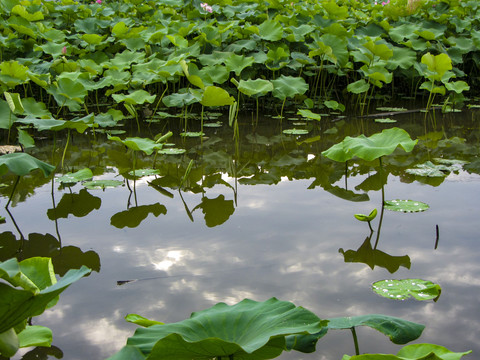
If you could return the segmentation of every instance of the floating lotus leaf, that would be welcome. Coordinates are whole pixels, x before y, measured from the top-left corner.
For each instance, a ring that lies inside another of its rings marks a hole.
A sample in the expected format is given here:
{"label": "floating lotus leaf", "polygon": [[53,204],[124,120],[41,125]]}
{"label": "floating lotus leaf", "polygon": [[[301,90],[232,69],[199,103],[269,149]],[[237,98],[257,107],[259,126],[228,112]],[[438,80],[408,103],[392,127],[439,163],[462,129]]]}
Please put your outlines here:
{"label": "floating lotus leaf", "polygon": [[[165,148],[158,151],[159,154],[170,155],[175,155],[182,154],[186,152],[186,149],[176,148]],[[208,124],[204,124],[205,127]]]}
{"label": "floating lotus leaf", "polygon": [[398,121],[390,118],[379,118],[374,120],[376,121],[374,122],[381,123],[394,123]]}
{"label": "floating lotus leaf", "polygon": [[107,188],[111,188],[121,186],[123,185],[123,182],[118,180],[95,180],[91,181],[88,181],[83,184],[85,188],[93,190],[97,190],[99,189],[103,190]]}
{"label": "floating lotus leaf", "polygon": [[402,200],[396,199],[394,200],[389,200],[385,201],[384,206],[385,209],[393,211],[404,212],[408,213],[425,211],[429,209],[429,205],[425,203],[419,201],[409,200]]}
{"label": "floating lotus leaf", "polygon": [[160,170],[156,169],[137,169],[133,171],[130,171],[128,174],[137,178],[140,178],[146,176],[156,175],[160,174]]}
{"label": "floating lotus leaf", "polygon": [[7,154],[0,156],[0,175],[7,174],[8,170],[15,174],[19,176],[23,176],[29,173],[34,170],[38,169],[42,171],[45,177],[48,177],[55,168],[55,167],[36,158],[26,153],[21,152],[17,153],[13,153]]}
{"label": "floating lotus leaf", "polygon": [[201,137],[205,135],[205,133],[201,132],[185,132],[180,134],[182,135],[180,136],[189,137]]}
{"label": "floating lotus leaf", "polygon": [[304,135],[309,133],[309,131],[305,129],[287,129],[283,130],[283,133],[289,135]]}
{"label": "floating lotus leaf", "polygon": [[421,164],[417,164],[414,169],[407,169],[405,172],[409,174],[414,175],[426,177],[443,177],[447,176],[452,169],[448,166],[442,165],[436,165],[429,161],[425,162],[427,163]]}
{"label": "floating lotus leaf", "polygon": [[400,300],[404,300],[412,297],[418,300],[432,300],[437,301],[441,293],[441,286],[430,281],[419,279],[403,279],[401,280],[384,280],[378,281],[372,284],[373,291],[379,295],[391,299]]}
{"label": "floating lotus leaf", "polygon": [[[232,357],[236,359],[269,359],[279,356],[285,348],[286,344],[285,337],[289,335],[318,333],[326,326],[327,322],[319,319],[316,315],[301,307],[296,307],[291,303],[272,298],[264,302],[258,302],[246,299],[232,306],[223,303],[219,303],[208,309],[193,313],[190,318],[180,322],[137,329],[134,336],[128,339],[127,346],[133,346],[139,349],[149,359],[179,360],[186,359],[209,359],[217,357]],[[125,357],[113,356],[110,360],[128,359]]]}
{"label": "floating lotus leaf", "polygon": [[348,136],[341,142],[332,146],[327,150],[322,152],[323,155],[335,161],[344,162],[356,157],[360,158],[367,161],[371,161],[381,157],[392,153],[399,146],[407,152],[412,151],[418,140],[412,140],[407,132],[402,129],[394,127],[394,128],[384,130],[380,133],[376,133],[369,137],[363,135],[353,138]]}
{"label": "floating lotus leaf", "polygon": [[73,184],[82,181],[88,180],[92,178],[93,174],[91,170],[87,168],[85,168],[73,173],[68,173],[62,176],[56,178],[56,182],[57,181],[63,184]]}

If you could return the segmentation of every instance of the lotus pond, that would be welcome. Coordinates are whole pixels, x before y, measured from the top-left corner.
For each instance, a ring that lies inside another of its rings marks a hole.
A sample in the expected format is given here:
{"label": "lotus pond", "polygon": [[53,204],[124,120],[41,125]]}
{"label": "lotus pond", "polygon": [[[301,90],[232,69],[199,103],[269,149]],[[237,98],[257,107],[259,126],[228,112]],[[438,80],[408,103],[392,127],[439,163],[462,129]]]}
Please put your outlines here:
{"label": "lotus pond", "polygon": [[145,359],[310,359],[377,360],[460,359],[471,350],[478,354],[479,304],[478,230],[480,165],[478,95],[480,48],[478,2],[457,0],[313,1],[142,1],[0,0],[0,127],[1,131],[0,192],[5,205],[0,215],[0,355],[21,359],[47,358],[128,360]]}
{"label": "lotus pond", "polygon": [[[126,315],[134,313],[167,323],[187,319],[191,312],[209,308],[220,301],[232,305],[246,298],[262,302],[272,297],[293,302],[324,318],[384,314],[427,325],[421,337],[412,343],[436,343],[455,351],[480,350],[476,337],[479,325],[478,219],[480,194],[478,160],[479,114],[476,110],[437,115],[434,123],[421,112],[390,115],[396,126],[375,121],[378,117],[325,116],[322,122],[310,121],[294,113],[281,121],[267,116],[252,122],[251,116],[239,117],[237,141],[232,141],[235,130],[228,126],[228,119],[215,112],[204,114],[215,127],[204,126],[204,138],[184,136],[176,117],[148,127],[154,135],[167,126],[175,134],[168,139],[167,149],[185,149],[150,155],[131,149],[102,133],[75,134],[65,154],[66,137],[38,138],[31,154],[50,163],[64,163],[73,174],[88,167],[94,180],[112,181],[98,184],[62,178],[60,173],[46,179],[40,171],[34,171],[20,179],[2,225],[0,259],[51,256],[56,273],[63,276],[68,269],[85,265],[94,270],[63,293],[57,305],[34,319],[34,323],[53,329],[53,347],[20,352],[13,358],[105,359],[119,350],[137,327],[123,320]],[[367,161],[358,158],[342,163],[330,159],[322,153],[348,136],[378,134],[385,130],[405,128],[412,139],[418,140],[410,153],[398,146],[393,154],[382,156],[382,171],[377,160]],[[371,286],[375,281],[411,278],[425,279],[440,285],[443,291],[437,301],[394,300],[376,295]],[[286,352],[280,359],[338,359],[355,351],[351,333],[332,330],[317,342],[315,353]],[[360,352],[395,354],[401,346],[392,344],[387,337],[367,327],[357,328]],[[407,199],[428,204],[429,209],[419,212],[382,210],[382,183],[385,200]],[[7,173],[3,178],[3,202],[8,202],[16,176]],[[375,208],[379,213],[371,222],[373,232],[353,215],[368,214]],[[192,131],[201,128],[200,114],[194,114],[190,120]],[[282,130],[302,127],[308,134],[292,135]],[[134,159],[137,176],[132,175]]]}

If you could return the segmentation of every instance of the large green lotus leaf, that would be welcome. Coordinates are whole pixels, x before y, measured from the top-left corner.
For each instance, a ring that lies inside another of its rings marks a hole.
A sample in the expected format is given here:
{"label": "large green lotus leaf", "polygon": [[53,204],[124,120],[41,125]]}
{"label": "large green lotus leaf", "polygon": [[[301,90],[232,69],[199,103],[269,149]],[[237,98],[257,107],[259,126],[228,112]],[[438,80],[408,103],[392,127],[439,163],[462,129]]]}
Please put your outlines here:
{"label": "large green lotus leaf", "polygon": [[296,307],[291,303],[272,298],[264,302],[258,302],[246,299],[232,306],[223,303],[219,303],[208,309],[192,314],[190,318],[177,323],[158,325],[137,329],[134,336],[128,339],[127,344],[138,347],[144,354],[150,354],[147,359],[210,359],[217,356],[228,356],[232,355],[234,359],[267,359],[277,357],[285,348],[285,336],[296,334],[318,333],[326,326],[327,322],[319,319],[316,315],[301,307]]}
{"label": "large green lotus leaf", "polygon": [[114,214],[111,218],[111,225],[121,229],[125,227],[135,228],[151,213],[156,217],[162,214],[166,214],[167,210],[165,206],[158,203],[154,203],[156,204],[138,206],[130,208],[127,210]]}
{"label": "large green lotus leaf", "polygon": [[12,328],[0,334],[0,355],[9,358],[15,355],[18,350],[20,346],[17,334],[13,328]]}
{"label": "large green lotus leaf", "polygon": [[401,280],[384,280],[378,281],[372,284],[373,291],[377,294],[384,297],[397,300],[404,300],[410,297],[413,297],[418,300],[432,300],[437,301],[441,293],[441,286],[430,281],[419,279],[403,279]]}
{"label": "large green lotus leaf", "polygon": [[238,90],[242,93],[248,96],[258,95],[262,96],[273,90],[273,85],[270,81],[262,79],[257,79],[253,80],[249,79],[249,80],[239,80]]}
{"label": "large green lotus leaf", "polygon": [[85,117],[80,119],[66,120],[68,121],[50,118],[46,119],[35,118],[28,116],[22,119],[17,120],[19,123],[32,125],[34,127],[39,131],[43,131],[47,130],[54,131],[58,131],[66,129],[74,129],[78,131],[76,132],[83,133],[87,129],[93,125],[94,117],[93,115],[89,115]]}
{"label": "large green lotus leaf", "polygon": [[183,107],[199,101],[192,93],[188,92],[186,93],[174,93],[170,95],[168,95],[162,98],[162,102],[168,107]]}
{"label": "large green lotus leaf", "polygon": [[347,90],[355,94],[358,94],[366,92],[370,88],[370,84],[363,79],[361,79],[347,85]]}
{"label": "large green lotus leaf", "polygon": [[437,55],[433,55],[429,53],[424,54],[421,59],[421,63],[426,64],[428,69],[433,73],[432,78],[433,80],[440,81],[442,77],[446,71],[452,70],[452,62],[448,55],[444,53]]}
{"label": "large green lotus leaf", "polygon": [[45,177],[48,177],[55,168],[55,167],[36,158],[26,153],[21,152],[17,153],[13,153],[7,154],[0,156],[0,175],[6,174],[9,170],[13,173],[19,176],[23,176],[29,173],[34,170],[38,169],[42,171]]}
{"label": "large green lotus leaf", "polygon": [[48,306],[51,302],[57,298],[59,294],[71,284],[90,272],[89,268],[83,266],[79,269],[73,269],[67,272],[64,277],[60,278],[56,283],[43,289],[37,294],[29,290],[17,289],[5,283],[0,283],[0,333],[1,333],[19,324],[30,317],[40,315]]}
{"label": "large green lotus leaf", "polygon": [[412,345],[408,345],[402,348],[396,355],[402,358],[410,360],[411,359],[421,359],[419,358],[431,359],[430,354],[435,354],[439,359],[444,360],[457,360],[461,359],[465,355],[470,354],[472,351],[461,352],[455,353],[442,346],[433,344],[414,344]]}
{"label": "large green lotus leaf", "polygon": [[20,348],[34,346],[50,347],[52,342],[52,332],[49,328],[42,326],[35,325],[33,326],[28,326],[18,334]]}
{"label": "large green lotus leaf", "polygon": [[111,357],[110,357],[106,360],[145,360],[146,358],[143,354],[137,347],[129,345],[126,345],[117,353]]}
{"label": "large green lotus leaf", "polygon": [[274,20],[267,20],[262,23],[262,24],[258,26],[259,32],[260,37],[265,40],[273,41],[277,41],[281,39],[283,35],[283,28],[279,22]]}
{"label": "large green lotus leaf", "polygon": [[79,81],[75,81],[71,79],[66,77],[58,78],[57,84],[58,90],[58,94],[66,97],[66,98],[74,100],[82,104],[84,98],[88,93],[88,92],[84,85]]}
{"label": "large green lotus leaf", "polygon": [[108,136],[108,139],[114,141],[119,142],[131,149],[135,151],[142,151],[148,155],[151,155],[154,151],[162,148],[164,144],[159,144],[152,140],[148,138],[128,137],[123,140],[116,136]]}
{"label": "large green lotus leaf", "polygon": [[143,90],[136,90],[126,95],[122,94],[113,94],[112,97],[113,97],[115,101],[120,102],[124,101],[126,103],[131,105],[144,104],[145,102],[149,103],[153,103],[156,97],[156,95],[151,95],[147,91]]}
{"label": "large green lotus leaf", "polygon": [[225,59],[225,64],[229,72],[233,71],[234,73],[235,71],[236,76],[239,76],[243,69],[253,64],[255,60],[253,57],[246,57],[243,55],[238,55],[233,53],[229,57]]}
{"label": "large green lotus leaf", "polygon": [[392,153],[399,146],[403,148],[406,152],[412,151],[418,140],[412,140],[407,132],[402,129],[394,127],[394,128],[384,130],[380,133],[376,133],[369,137],[365,137],[363,134],[354,138],[348,136],[341,142],[322,152],[323,155],[335,161],[344,162],[356,157],[360,158],[367,161],[371,161],[381,157]]}
{"label": "large green lotus leaf", "polygon": [[301,95],[305,93],[308,89],[308,85],[303,78],[282,75],[276,79],[271,81],[274,87],[273,92],[273,96],[279,99],[283,100],[287,98],[291,98],[297,95]]}
{"label": "large green lotus leaf", "polygon": [[379,314],[370,314],[361,316],[335,318],[329,319],[328,329],[348,329],[360,326],[368,326],[380,332],[389,337],[392,342],[396,344],[405,344],[418,338],[422,333],[425,327],[424,325],[408,321],[400,318]]}
{"label": "large green lotus leaf", "polygon": [[223,106],[232,105],[234,102],[234,98],[225,90],[219,87],[213,86],[207,86],[204,91],[201,101],[202,106]]}

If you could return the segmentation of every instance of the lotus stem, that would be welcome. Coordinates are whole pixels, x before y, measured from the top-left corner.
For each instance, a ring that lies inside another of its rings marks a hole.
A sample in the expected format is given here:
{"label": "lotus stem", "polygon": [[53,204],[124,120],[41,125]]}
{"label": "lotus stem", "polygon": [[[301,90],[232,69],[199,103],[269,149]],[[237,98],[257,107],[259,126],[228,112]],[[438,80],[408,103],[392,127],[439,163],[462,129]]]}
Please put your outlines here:
{"label": "lotus stem", "polygon": [[16,180],[14,184],[13,188],[8,201],[5,207],[5,209],[7,209],[13,197],[15,191],[20,179],[20,176],[17,176]]}
{"label": "lotus stem", "polygon": [[68,129],[67,134],[67,140],[62,156],[61,164],[62,170],[64,167],[64,161],[67,149],[69,144],[70,134],[70,129]]}
{"label": "lotus stem", "polygon": [[357,356],[360,355],[359,347],[355,327],[352,327],[351,330],[354,342],[355,349],[355,353]]}

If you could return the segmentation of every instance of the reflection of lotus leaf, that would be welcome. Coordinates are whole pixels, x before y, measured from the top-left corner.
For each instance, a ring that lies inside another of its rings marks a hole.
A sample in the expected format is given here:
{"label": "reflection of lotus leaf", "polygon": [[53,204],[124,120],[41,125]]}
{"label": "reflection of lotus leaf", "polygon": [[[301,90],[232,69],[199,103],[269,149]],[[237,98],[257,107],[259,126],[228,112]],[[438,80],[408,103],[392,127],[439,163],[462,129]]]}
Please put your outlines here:
{"label": "reflection of lotus leaf", "polygon": [[156,204],[133,207],[125,211],[120,212],[113,215],[111,219],[111,225],[112,225],[118,228],[122,228],[126,227],[135,228],[151,213],[157,218],[160,214],[166,214],[167,210],[165,206],[158,203],[154,203]]}
{"label": "reflection of lotus leaf", "polygon": [[76,217],[83,217],[87,215],[94,210],[98,210],[101,205],[101,199],[92,195],[85,189],[81,189],[78,194],[72,193],[65,193],[55,209],[48,209],[47,215],[50,220],[55,220],[61,218],[68,218],[68,215],[71,214]]}
{"label": "reflection of lotus leaf", "polygon": [[372,270],[377,266],[385,268],[391,273],[396,272],[400,266],[410,269],[411,263],[410,259],[407,255],[403,256],[392,256],[374,248],[371,247],[370,237],[367,237],[363,244],[355,251],[351,250],[344,251],[343,249],[339,249],[339,252],[343,254],[345,262],[362,263],[367,264]]}
{"label": "reflection of lotus leaf", "polygon": [[213,227],[222,224],[228,220],[230,216],[234,213],[234,205],[233,200],[225,200],[224,195],[220,195],[214,199],[203,198],[201,204],[197,205],[193,210],[193,211],[198,208],[201,208],[203,213],[205,214],[205,222],[208,227]]}

